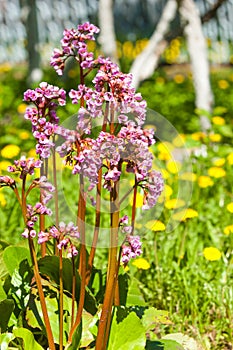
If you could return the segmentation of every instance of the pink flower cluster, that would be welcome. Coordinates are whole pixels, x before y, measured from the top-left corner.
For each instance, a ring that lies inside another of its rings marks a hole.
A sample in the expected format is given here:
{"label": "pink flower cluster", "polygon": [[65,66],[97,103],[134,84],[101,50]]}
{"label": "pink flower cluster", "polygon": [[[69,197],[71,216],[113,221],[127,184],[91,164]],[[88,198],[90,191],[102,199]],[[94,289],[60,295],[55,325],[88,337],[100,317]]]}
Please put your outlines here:
{"label": "pink flower cluster", "polygon": [[38,235],[38,243],[41,244],[44,242],[46,242],[52,238],[53,238],[58,242],[57,246],[59,250],[63,249],[67,250],[67,257],[77,256],[78,252],[76,248],[71,239],[74,238],[74,239],[78,239],[79,237],[79,233],[77,225],[76,227],[71,221],[67,226],[64,222],[60,222],[58,227],[54,226],[50,227],[47,231],[43,232],[44,231],[40,231]]}
{"label": "pink flower cluster", "polygon": [[92,118],[100,117],[103,116],[103,108],[106,102],[110,103],[111,109],[118,114],[118,123],[126,124],[128,120],[128,114],[133,115],[136,122],[140,125],[144,124],[146,113],[146,101],[143,100],[140,93],[135,93],[135,90],[132,86],[132,75],[122,73],[117,65],[108,59],[102,58],[98,58],[96,61],[96,65],[100,67],[93,81],[94,85],[94,90],[82,84],[79,85],[77,90],[71,89],[69,96],[74,104],[77,104],[82,97],[86,103],[86,107],[82,113],[84,113]]}
{"label": "pink flower cluster", "polygon": [[27,160],[25,156],[22,156],[19,160],[15,160],[14,162],[14,166],[10,166],[8,167],[8,171],[13,173],[18,172],[20,173],[20,177],[21,179],[25,178],[27,174],[32,175],[34,174],[34,169],[36,168],[40,168],[42,163],[40,160],[34,160],[34,158],[28,158]]}
{"label": "pink flower cluster", "polygon": [[86,41],[89,40],[95,40],[94,35],[99,32],[99,28],[92,24],[88,22],[81,25],[78,25],[77,29],[65,29],[63,33],[63,38],[61,41],[62,50],[55,49],[51,58],[50,64],[54,67],[58,75],[62,75],[65,67],[65,62],[67,58],[72,56],[76,58],[80,63],[80,65],[83,69],[92,67],[94,62],[93,56],[93,52],[88,52]]}
{"label": "pink flower cluster", "polygon": [[14,179],[13,179],[9,176],[5,175],[7,176],[0,176],[0,187],[7,186],[12,187],[10,188],[14,189],[16,188],[16,184]]}
{"label": "pink flower cluster", "polygon": [[49,217],[52,213],[52,211],[44,205],[41,203],[39,202],[34,205],[35,206],[27,205],[27,212],[26,216],[27,218],[26,227],[23,233],[22,232],[22,237],[27,238],[28,238],[30,234],[31,239],[32,238],[36,237],[36,231],[34,227],[35,224],[38,220],[38,216],[41,215],[49,215]]}
{"label": "pink flower cluster", "polygon": [[136,257],[141,255],[142,253],[142,248],[141,250],[142,244],[139,236],[136,236],[128,235],[125,242],[122,246],[122,253],[121,260],[125,267],[127,265],[131,258],[136,258]]}
{"label": "pink flower cluster", "polygon": [[[51,139],[51,138],[56,132],[58,125],[59,119],[56,114],[56,109],[58,105],[63,106],[66,102],[66,94],[65,90],[49,84],[45,82],[41,82],[39,87],[34,90],[28,89],[24,94],[24,101],[32,102],[37,107],[30,107],[26,108],[25,119],[31,120],[32,126],[33,135],[37,141],[36,152],[43,158],[48,158],[50,155],[50,151],[54,144]],[[57,101],[57,103],[53,101]]]}

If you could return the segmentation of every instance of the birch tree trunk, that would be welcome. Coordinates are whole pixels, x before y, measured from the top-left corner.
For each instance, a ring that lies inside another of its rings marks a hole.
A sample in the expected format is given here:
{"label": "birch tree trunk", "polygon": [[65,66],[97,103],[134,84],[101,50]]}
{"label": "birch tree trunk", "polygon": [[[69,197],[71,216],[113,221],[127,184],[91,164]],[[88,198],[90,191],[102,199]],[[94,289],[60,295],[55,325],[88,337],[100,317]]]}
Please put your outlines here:
{"label": "birch tree trunk", "polygon": [[130,71],[133,75],[133,79],[132,82],[135,88],[137,88],[140,82],[145,79],[151,76],[158,64],[159,59],[161,55],[165,49],[167,45],[165,38],[166,33],[169,31],[170,24],[175,17],[177,10],[177,0],[168,0],[166,4],[162,13],[161,18],[145,49],[138,55],[133,63]]}
{"label": "birch tree trunk", "polygon": [[114,25],[113,4],[113,0],[99,0],[99,5],[98,14],[100,31],[99,42],[104,55],[111,58],[111,60],[117,63],[118,62],[116,41]]}
{"label": "birch tree trunk", "polygon": [[[197,8],[193,0],[182,0],[181,5],[179,10],[182,18],[185,23],[184,32],[187,39],[188,52],[189,52],[194,83],[195,92],[196,96],[196,107],[201,110],[204,110],[208,112],[211,112],[213,101],[213,96],[211,88],[209,73],[209,67],[207,47],[205,38],[203,34],[200,16]],[[200,117],[201,127],[203,131],[210,129],[210,121],[206,116],[202,115]]]}

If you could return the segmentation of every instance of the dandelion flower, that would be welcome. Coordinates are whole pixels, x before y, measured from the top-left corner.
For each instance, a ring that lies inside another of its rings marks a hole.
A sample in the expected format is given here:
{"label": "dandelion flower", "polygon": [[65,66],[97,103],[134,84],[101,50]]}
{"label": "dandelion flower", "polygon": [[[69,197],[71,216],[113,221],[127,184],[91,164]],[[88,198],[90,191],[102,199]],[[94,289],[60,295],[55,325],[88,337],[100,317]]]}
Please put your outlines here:
{"label": "dandelion flower", "polygon": [[15,158],[20,152],[20,150],[19,146],[12,144],[5,146],[1,151],[2,158],[3,157],[9,159]]}
{"label": "dandelion flower", "polygon": [[213,181],[209,176],[203,176],[205,175],[201,176],[198,179],[198,183],[199,187],[204,188],[206,188],[210,186],[213,186],[214,182]]}
{"label": "dandelion flower", "polygon": [[227,156],[227,160],[229,164],[229,165],[233,165],[233,152],[232,152]]}
{"label": "dandelion flower", "polygon": [[212,119],[213,124],[218,125],[224,125],[225,123],[225,119],[222,117],[218,116],[214,116]]}
{"label": "dandelion flower", "polygon": [[224,165],[226,161],[225,158],[217,158],[219,159],[215,159],[213,162],[214,165],[220,167]]}
{"label": "dandelion flower", "polygon": [[25,113],[26,109],[28,106],[27,104],[23,103],[19,104],[19,105],[17,109],[18,113],[23,114]]}
{"label": "dandelion flower", "polygon": [[145,225],[145,227],[149,229],[150,230],[158,232],[161,231],[165,231],[166,227],[161,221],[157,220],[152,220],[148,221]]}
{"label": "dandelion flower", "polygon": [[206,135],[204,132],[196,132],[191,134],[191,138],[196,141],[199,141],[207,136]]}
{"label": "dandelion flower", "polygon": [[231,213],[233,213],[233,202],[229,203],[227,206],[227,210]]}
{"label": "dandelion flower", "polygon": [[0,174],[2,170],[6,170],[8,167],[9,166],[12,164],[8,161],[4,160],[0,162]]}
{"label": "dandelion flower", "polygon": [[223,169],[219,167],[212,167],[208,169],[208,175],[212,177],[217,178],[225,177],[226,175],[226,171]]}
{"label": "dandelion flower", "polygon": [[174,81],[178,84],[182,84],[183,83],[185,79],[184,75],[180,74],[176,74],[173,79],[174,79]]}
{"label": "dandelion flower", "polygon": [[185,172],[181,174],[180,173],[179,179],[187,181],[195,182],[197,178],[197,175],[195,173],[189,172]]}
{"label": "dandelion flower", "polygon": [[226,80],[222,79],[218,81],[218,84],[219,88],[224,90],[228,88],[229,86],[229,84]]}
{"label": "dandelion flower", "polygon": [[173,219],[177,221],[181,221],[183,222],[187,220],[188,219],[189,219],[193,218],[198,217],[198,212],[196,210],[189,208],[188,209],[184,209],[180,211],[175,213],[172,215]]}
{"label": "dandelion flower", "polygon": [[233,233],[233,225],[229,225],[225,227],[223,231],[225,235],[230,235],[228,234]]}
{"label": "dandelion flower", "polygon": [[206,259],[207,260],[211,261],[215,261],[220,260],[221,256],[221,254],[220,250],[214,247],[206,247],[205,249],[204,247],[203,254]]}
{"label": "dandelion flower", "polygon": [[[136,208],[139,208],[143,206],[143,202],[144,198],[142,194],[138,193],[137,192],[136,201]],[[133,194],[130,198],[130,204],[132,207],[133,203]]]}
{"label": "dandelion flower", "polygon": [[25,131],[21,131],[19,134],[19,136],[21,140],[25,140],[29,139],[30,135],[30,133],[28,131],[24,130]]}
{"label": "dandelion flower", "polygon": [[142,258],[137,258],[139,259],[134,260],[132,264],[133,265],[137,267],[138,269],[147,270],[150,268],[150,264],[146,259]]}
{"label": "dandelion flower", "polygon": [[185,143],[185,136],[184,134],[180,134],[178,135],[172,140],[172,144],[176,147],[183,147]]}
{"label": "dandelion flower", "polygon": [[175,198],[176,199],[171,199],[166,201],[165,203],[165,207],[168,209],[173,209],[183,207],[185,205],[185,201],[181,199]]}
{"label": "dandelion flower", "polygon": [[216,134],[213,133],[209,134],[209,137],[210,141],[215,142],[220,142],[222,138],[223,137],[219,134]]}
{"label": "dandelion flower", "polygon": [[169,172],[165,169],[159,169],[160,173],[161,172],[163,179],[165,179],[165,180],[169,178],[170,176]]}
{"label": "dandelion flower", "polygon": [[4,194],[0,191],[0,204],[3,208],[5,206],[7,202],[6,201]]}
{"label": "dandelion flower", "polygon": [[167,170],[171,173],[173,174],[177,174],[180,171],[181,167],[181,163],[177,161],[168,161],[166,165],[167,166]]}

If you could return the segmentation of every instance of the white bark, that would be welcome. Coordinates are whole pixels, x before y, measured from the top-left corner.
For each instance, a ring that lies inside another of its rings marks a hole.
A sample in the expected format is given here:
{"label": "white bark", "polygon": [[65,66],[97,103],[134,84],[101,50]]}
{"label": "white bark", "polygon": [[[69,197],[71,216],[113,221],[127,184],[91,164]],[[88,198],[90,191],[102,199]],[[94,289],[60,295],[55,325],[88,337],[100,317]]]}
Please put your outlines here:
{"label": "white bark", "polygon": [[115,32],[114,26],[113,5],[113,0],[99,0],[99,8],[98,13],[100,32],[99,40],[104,56],[110,57],[113,61],[117,63],[117,50]]}
{"label": "white bark", "polygon": [[168,0],[165,6],[159,22],[155,30],[150,39],[148,44],[142,52],[138,55],[133,63],[130,71],[133,75],[133,79],[132,82],[134,87],[137,88],[140,82],[145,79],[151,76],[158,64],[159,57],[165,49],[167,45],[167,43],[164,38],[169,29],[169,25],[174,18],[176,14],[177,10],[177,0]]}
{"label": "white bark", "polygon": [[[210,112],[211,112],[213,101],[213,96],[209,76],[209,66],[207,48],[206,41],[202,31],[202,26],[200,16],[197,8],[193,0],[182,0],[180,8],[180,13],[182,18],[186,22],[184,32],[186,36],[187,40],[188,51],[190,56],[191,66],[193,75],[194,85],[196,97],[196,108]],[[203,130],[210,129],[210,123],[208,118],[204,116],[201,116],[201,126]]]}

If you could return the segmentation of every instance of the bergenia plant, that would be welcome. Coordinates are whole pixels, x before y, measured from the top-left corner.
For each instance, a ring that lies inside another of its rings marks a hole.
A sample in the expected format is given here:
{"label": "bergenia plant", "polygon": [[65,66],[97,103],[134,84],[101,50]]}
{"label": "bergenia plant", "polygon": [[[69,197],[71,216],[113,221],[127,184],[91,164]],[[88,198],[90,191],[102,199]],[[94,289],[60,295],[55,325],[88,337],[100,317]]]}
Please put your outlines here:
{"label": "bergenia plant", "polygon": [[[40,83],[39,88],[26,90],[23,100],[30,103],[24,117],[31,122],[33,135],[36,141],[37,160],[21,158],[8,168],[9,172],[13,174],[18,173],[22,182],[21,193],[18,188],[18,182],[11,176],[0,176],[1,186],[7,186],[13,189],[21,206],[25,226],[21,235],[28,240],[45,329],[47,334],[47,344],[50,350],[69,348],[74,349],[73,345],[81,337],[82,317],[89,284],[91,280],[98,241],[101,236],[101,204],[104,191],[109,193],[108,263],[104,295],[97,325],[98,329],[94,342],[95,350],[107,349],[114,307],[120,305],[118,275],[120,266],[126,267],[130,260],[141,255],[143,250],[142,243],[135,229],[137,195],[139,191],[143,196],[143,211],[152,208],[163,190],[163,181],[161,173],[152,169],[153,157],[149,147],[155,143],[153,129],[142,129],[146,119],[146,103],[132,86],[132,76],[121,72],[118,66],[108,58],[100,57],[95,58],[93,53],[88,51],[88,41],[93,41],[99,30],[94,24],[84,23],[75,29],[65,30],[61,43],[61,49],[55,49],[51,59],[51,63],[58,75],[62,75],[68,58],[73,57],[77,64],[80,80],[75,88],[70,90],[68,95],[77,108],[76,126],[72,129],[68,129],[58,123],[57,108],[66,104],[66,92],[62,89],[44,82]],[[71,176],[77,177],[78,205],[76,223],[64,222],[60,214],[56,167],[56,152],[63,158],[63,163],[71,168]],[[51,254],[57,257],[59,272],[58,300],[59,308],[59,341],[55,340],[49,316],[43,280],[44,276],[40,270],[40,262]],[[64,283],[64,263],[67,264],[67,259],[71,260],[72,271],[70,292],[71,308],[69,328],[65,328],[64,295],[67,287]],[[86,244],[86,222],[87,200],[90,196],[95,207],[95,220],[91,247]],[[134,180],[121,197],[121,179],[128,175]],[[131,213],[124,213],[123,203],[129,195],[133,197]],[[39,189],[38,201],[31,204],[30,192]],[[46,217],[51,216],[52,212],[48,205],[54,201],[55,218],[53,224]],[[52,159],[53,171],[48,183],[48,158]],[[40,168],[40,177],[28,182],[30,176],[34,174],[35,168]],[[94,77],[90,85],[86,85],[86,79],[91,72]],[[41,246],[40,257],[35,242]],[[96,119],[100,127],[96,131]],[[77,278],[80,282],[77,293]]]}

